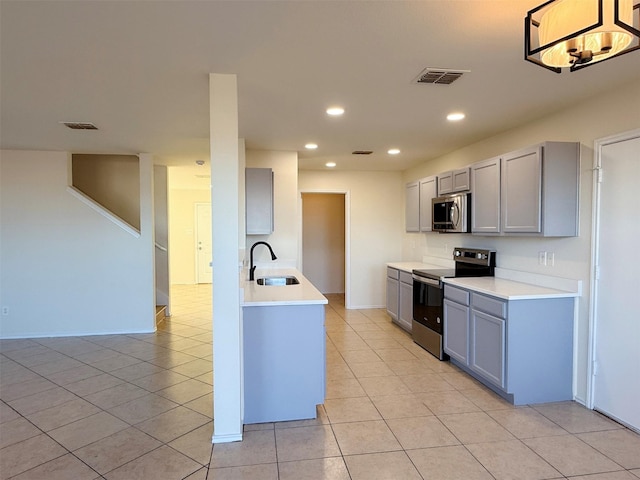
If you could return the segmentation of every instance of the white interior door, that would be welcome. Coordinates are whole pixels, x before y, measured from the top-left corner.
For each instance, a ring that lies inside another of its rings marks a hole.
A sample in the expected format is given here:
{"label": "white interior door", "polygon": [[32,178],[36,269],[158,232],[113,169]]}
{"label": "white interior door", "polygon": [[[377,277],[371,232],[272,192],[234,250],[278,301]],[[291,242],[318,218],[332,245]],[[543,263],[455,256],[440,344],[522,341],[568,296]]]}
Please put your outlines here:
{"label": "white interior door", "polygon": [[640,269],[640,258],[637,253],[640,234],[639,192],[640,170],[640,130],[622,139],[614,139],[601,143],[596,155],[597,167],[601,168],[601,179],[595,192],[597,214],[595,263],[597,272],[594,293],[595,303],[594,307],[595,329],[593,356],[593,407],[598,410],[640,432],[640,326],[638,273]]}
{"label": "white interior door", "polygon": [[196,204],[196,255],[197,283],[212,283],[212,229],[211,204],[199,204]]}

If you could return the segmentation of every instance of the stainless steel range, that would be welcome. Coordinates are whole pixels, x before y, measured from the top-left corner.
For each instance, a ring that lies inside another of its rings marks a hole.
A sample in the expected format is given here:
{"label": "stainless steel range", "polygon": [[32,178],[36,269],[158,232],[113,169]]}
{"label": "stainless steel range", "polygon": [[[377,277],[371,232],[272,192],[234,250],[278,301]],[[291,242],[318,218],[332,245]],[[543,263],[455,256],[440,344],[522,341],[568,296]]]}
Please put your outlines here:
{"label": "stainless steel range", "polygon": [[453,277],[467,277],[494,276],[496,251],[458,247],[453,250],[455,269],[413,269],[413,311],[412,334],[414,342],[421,346],[441,360],[446,360],[450,357],[443,352],[443,308],[444,288],[443,279]]}

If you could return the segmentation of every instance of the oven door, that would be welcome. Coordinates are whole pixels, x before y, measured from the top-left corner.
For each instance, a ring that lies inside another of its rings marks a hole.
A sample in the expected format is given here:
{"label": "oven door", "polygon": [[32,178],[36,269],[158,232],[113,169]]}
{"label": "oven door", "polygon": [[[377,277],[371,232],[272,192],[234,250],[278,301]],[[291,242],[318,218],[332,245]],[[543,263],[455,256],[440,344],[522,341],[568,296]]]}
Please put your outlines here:
{"label": "oven door", "polygon": [[439,281],[425,278],[417,278],[414,274],[413,289],[413,317],[414,321],[434,331],[440,335],[443,331],[443,297],[444,291]]}

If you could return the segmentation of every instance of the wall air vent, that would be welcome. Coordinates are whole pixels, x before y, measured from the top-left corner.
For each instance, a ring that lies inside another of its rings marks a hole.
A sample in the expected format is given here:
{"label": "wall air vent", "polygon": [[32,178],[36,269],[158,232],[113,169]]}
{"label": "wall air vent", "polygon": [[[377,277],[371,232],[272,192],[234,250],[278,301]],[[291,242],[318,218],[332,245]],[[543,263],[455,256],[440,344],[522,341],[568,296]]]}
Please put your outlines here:
{"label": "wall air vent", "polygon": [[354,155],[369,155],[373,153],[373,151],[367,150],[356,150],[351,153]]}
{"label": "wall air vent", "polygon": [[470,70],[462,70],[442,69],[426,67],[414,80],[414,83],[423,84],[440,84],[449,85],[461,77],[464,73],[468,73]]}
{"label": "wall air vent", "polygon": [[93,123],[89,122],[67,122],[63,121],[62,124],[71,129],[78,130],[98,130],[98,129]]}

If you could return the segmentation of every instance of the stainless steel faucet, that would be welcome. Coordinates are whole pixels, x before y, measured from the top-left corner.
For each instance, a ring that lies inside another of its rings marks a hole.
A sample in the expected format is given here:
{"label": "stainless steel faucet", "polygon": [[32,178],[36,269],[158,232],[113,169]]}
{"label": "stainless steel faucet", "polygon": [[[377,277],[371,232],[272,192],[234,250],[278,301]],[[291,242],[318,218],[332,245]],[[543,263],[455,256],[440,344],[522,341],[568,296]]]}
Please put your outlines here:
{"label": "stainless steel faucet", "polygon": [[262,244],[268,247],[269,251],[270,251],[271,257],[272,260],[276,260],[277,258],[273,251],[272,247],[266,242],[262,241],[260,241],[253,244],[250,250],[250,273],[249,280],[252,281],[254,280],[254,274],[256,267],[255,265],[254,267],[253,254],[254,248],[258,245]]}

